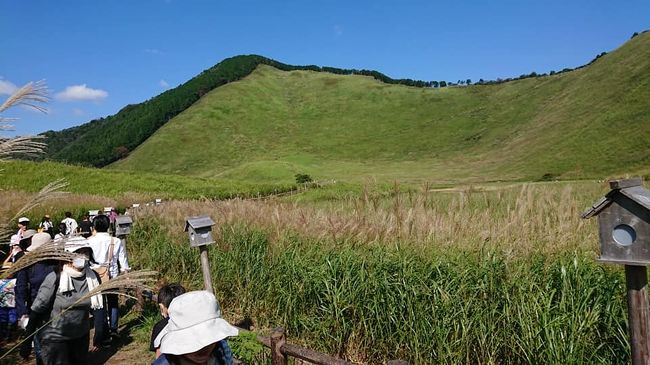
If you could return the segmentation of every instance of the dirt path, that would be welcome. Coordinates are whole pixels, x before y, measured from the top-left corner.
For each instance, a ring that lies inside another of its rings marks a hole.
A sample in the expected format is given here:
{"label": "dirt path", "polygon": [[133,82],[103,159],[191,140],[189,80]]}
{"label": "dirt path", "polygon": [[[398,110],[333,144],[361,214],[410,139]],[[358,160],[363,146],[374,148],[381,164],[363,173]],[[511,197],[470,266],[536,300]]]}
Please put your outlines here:
{"label": "dirt path", "polygon": [[[115,340],[112,346],[94,353],[89,353],[88,360],[88,365],[98,365],[102,364],[117,365],[125,364],[134,365],[149,365],[153,360],[153,353],[148,351],[148,345],[134,340],[132,333],[134,327],[138,324],[138,320],[134,318],[123,324],[119,330],[119,339]],[[0,361],[0,365],[10,364],[23,365],[30,365],[35,363],[33,355],[27,360],[23,360],[18,353],[18,349],[16,349],[5,358]],[[12,341],[11,343],[0,345],[0,357],[17,343],[17,341]],[[93,336],[93,331],[91,330],[90,338]]]}

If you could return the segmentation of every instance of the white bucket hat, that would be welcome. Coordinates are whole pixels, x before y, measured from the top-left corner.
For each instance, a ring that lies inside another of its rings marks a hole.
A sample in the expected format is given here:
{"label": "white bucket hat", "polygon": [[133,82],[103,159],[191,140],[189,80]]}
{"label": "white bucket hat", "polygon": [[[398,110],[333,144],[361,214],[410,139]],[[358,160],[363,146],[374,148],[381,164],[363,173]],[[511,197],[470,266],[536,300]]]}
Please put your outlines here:
{"label": "white bucket hat", "polygon": [[29,252],[33,251],[45,244],[51,242],[51,236],[47,233],[37,233],[32,236],[32,238],[31,245],[25,249]]}
{"label": "white bucket hat", "polygon": [[217,301],[214,295],[206,291],[193,291],[181,295],[173,299],[168,309],[169,321],[154,341],[154,346],[160,347],[160,352],[166,354],[179,355],[192,353],[228,337],[238,335],[238,329],[220,317]]}

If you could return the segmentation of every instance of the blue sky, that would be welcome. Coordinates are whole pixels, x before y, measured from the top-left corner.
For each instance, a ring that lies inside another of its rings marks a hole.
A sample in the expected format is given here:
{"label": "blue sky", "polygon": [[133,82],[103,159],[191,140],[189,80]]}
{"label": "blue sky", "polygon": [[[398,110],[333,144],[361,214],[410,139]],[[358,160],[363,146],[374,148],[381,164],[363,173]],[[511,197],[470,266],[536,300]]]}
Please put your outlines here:
{"label": "blue sky", "polygon": [[650,29],[650,2],[646,1],[412,1],[227,1],[168,0],[61,1],[0,0],[0,102],[15,87],[33,80],[46,79],[52,98],[47,116],[17,107],[5,113],[4,117],[19,117],[14,134],[30,134],[82,124],[92,119],[113,114],[126,105],[143,101],[183,82],[227,57],[242,54],[260,54],[288,64],[313,64],[346,68],[375,69],[392,77],[427,80],[490,79],[510,77],[534,71],[545,72],[585,64],[600,52],[611,51],[627,41],[634,32]]}

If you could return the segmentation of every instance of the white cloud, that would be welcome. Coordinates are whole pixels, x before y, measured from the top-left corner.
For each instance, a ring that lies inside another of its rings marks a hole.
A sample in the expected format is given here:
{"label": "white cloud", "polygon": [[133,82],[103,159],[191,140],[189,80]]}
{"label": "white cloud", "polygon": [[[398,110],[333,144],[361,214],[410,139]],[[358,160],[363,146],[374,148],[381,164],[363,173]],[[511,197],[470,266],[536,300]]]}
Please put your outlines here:
{"label": "white cloud", "polygon": [[72,114],[75,116],[84,116],[85,114],[85,112],[81,109],[77,108],[73,108],[72,110]]}
{"label": "white cloud", "polygon": [[343,34],[344,28],[342,26],[337,24],[338,25],[334,25],[333,28],[334,33],[338,36],[342,36]]}
{"label": "white cloud", "polygon": [[56,98],[62,101],[98,101],[106,98],[109,94],[105,91],[100,89],[93,89],[86,86],[86,84],[82,84],[80,85],[75,85],[69,86],[63,91],[56,94]]}
{"label": "white cloud", "polygon": [[3,80],[0,76],[0,95],[7,94],[5,95],[10,95],[14,93],[19,88],[14,84],[6,80]]}
{"label": "white cloud", "polygon": [[168,81],[167,83],[166,80],[162,79],[159,82],[159,86],[166,89],[167,88],[169,87]]}
{"label": "white cloud", "polygon": [[164,53],[160,50],[155,48],[147,48],[143,50],[146,53],[159,55]]}

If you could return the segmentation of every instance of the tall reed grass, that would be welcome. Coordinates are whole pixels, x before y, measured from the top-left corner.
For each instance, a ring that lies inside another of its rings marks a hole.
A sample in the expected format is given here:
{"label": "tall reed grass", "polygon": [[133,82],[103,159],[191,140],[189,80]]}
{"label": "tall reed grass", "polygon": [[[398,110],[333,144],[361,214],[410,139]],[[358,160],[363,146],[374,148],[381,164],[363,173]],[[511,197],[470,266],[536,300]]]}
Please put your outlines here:
{"label": "tall reed grass", "polygon": [[168,204],[139,211],[133,235],[129,238],[128,249],[135,267],[156,269],[169,279],[198,289],[202,286],[197,250],[190,247],[181,226],[185,216],[209,212],[219,223],[218,242],[209,249],[216,291],[229,320],[252,317],[258,329],[284,325],[294,341],[362,363],[378,363],[391,358],[403,358],[415,363],[474,364],[609,364],[630,362],[626,332],[623,274],[615,268],[605,267],[594,262],[595,226],[577,219],[578,213],[599,191],[597,186],[586,192],[569,187],[545,187],[525,186],[519,189],[490,192],[465,191],[453,193],[399,192],[377,197],[365,194],[338,204],[314,207],[283,201],[240,201]]}
{"label": "tall reed grass", "polygon": [[432,246],[471,250],[486,248],[502,250],[506,255],[526,254],[532,251],[549,253],[579,250],[584,251],[594,250],[598,241],[594,222],[580,219],[579,213],[601,193],[599,185],[521,185],[493,191],[477,191],[471,188],[449,192],[410,191],[402,192],[398,189],[388,193],[366,189],[360,194],[351,195],[324,205],[305,204],[280,199],[262,200],[242,200],[191,202],[176,202],[140,210],[137,214],[142,217],[159,217],[164,227],[174,232],[182,229],[186,216],[208,213],[222,225],[242,224],[263,229],[274,239],[293,234],[335,243],[350,242],[361,245],[405,244],[421,248]]}

